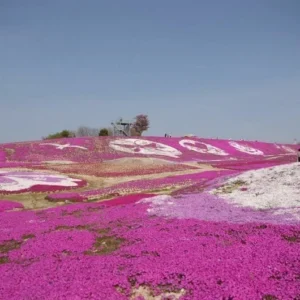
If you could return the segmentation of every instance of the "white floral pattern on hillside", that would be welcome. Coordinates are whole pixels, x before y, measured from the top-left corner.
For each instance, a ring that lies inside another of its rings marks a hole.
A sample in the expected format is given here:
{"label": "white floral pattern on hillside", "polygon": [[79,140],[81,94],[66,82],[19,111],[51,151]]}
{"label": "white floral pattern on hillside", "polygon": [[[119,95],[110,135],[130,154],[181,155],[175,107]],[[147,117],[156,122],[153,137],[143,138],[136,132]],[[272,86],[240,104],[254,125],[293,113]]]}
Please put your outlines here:
{"label": "white floral pattern on hillside", "polygon": [[160,143],[147,140],[129,138],[127,139],[118,139],[110,142],[110,147],[115,150],[118,151],[134,154],[153,155],[163,156],[167,156],[175,158],[178,158],[182,153],[178,150],[170,146]]}
{"label": "white floral pattern on hillside", "polygon": [[10,192],[19,191],[30,188],[36,185],[58,186],[67,187],[76,187],[81,180],[79,179],[74,179],[63,175],[38,172],[24,171],[8,171],[0,170],[0,191],[5,191]]}
{"label": "white floral pattern on hillside", "polygon": [[53,146],[57,149],[60,150],[64,150],[66,148],[76,148],[84,150],[89,150],[85,147],[84,147],[76,145],[72,145],[69,143],[65,144],[51,143],[42,143],[39,145],[46,145]]}
{"label": "white floral pattern on hillside", "polygon": [[204,154],[210,154],[222,156],[228,156],[229,154],[225,151],[219,148],[206,143],[192,140],[184,139],[179,142],[180,145],[185,148],[189,150]]}
{"label": "white floral pattern on hillside", "polygon": [[260,150],[254,148],[247,145],[245,145],[232,141],[228,141],[229,145],[231,146],[240,152],[241,152],[253,155],[264,155],[264,153]]}

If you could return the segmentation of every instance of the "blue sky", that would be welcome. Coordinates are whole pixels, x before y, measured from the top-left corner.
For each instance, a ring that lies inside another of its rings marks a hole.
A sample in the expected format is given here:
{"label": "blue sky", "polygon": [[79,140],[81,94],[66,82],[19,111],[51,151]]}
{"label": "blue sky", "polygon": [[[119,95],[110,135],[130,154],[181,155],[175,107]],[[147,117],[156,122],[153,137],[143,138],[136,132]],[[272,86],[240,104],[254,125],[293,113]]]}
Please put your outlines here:
{"label": "blue sky", "polygon": [[160,0],[106,0],[53,0],[49,1],[31,0],[0,0],[0,142],[34,140],[63,129],[75,129],[81,125],[93,127],[103,127],[119,117],[130,118],[140,113],[148,114],[152,125],[146,135],[163,135],[167,132],[174,136],[192,133],[202,137],[212,137],[287,142],[293,142],[294,137],[300,141],[300,128],[298,123],[300,116],[300,1],[296,0],[228,0],[196,1]]}

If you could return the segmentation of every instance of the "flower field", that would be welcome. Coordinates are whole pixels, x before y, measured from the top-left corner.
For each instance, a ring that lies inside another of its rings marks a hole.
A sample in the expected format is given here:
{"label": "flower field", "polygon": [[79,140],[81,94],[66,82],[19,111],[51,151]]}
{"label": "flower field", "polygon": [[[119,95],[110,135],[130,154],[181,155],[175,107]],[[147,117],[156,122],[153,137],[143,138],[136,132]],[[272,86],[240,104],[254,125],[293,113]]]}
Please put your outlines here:
{"label": "flower field", "polygon": [[300,165],[296,163],[297,149],[294,145],[286,145],[257,142],[188,138],[124,138],[101,137],[97,138],[72,138],[56,140],[4,144],[0,145],[0,299],[116,299],[148,300],[185,299],[224,300],[257,299],[268,300],[285,299],[300,300]]}

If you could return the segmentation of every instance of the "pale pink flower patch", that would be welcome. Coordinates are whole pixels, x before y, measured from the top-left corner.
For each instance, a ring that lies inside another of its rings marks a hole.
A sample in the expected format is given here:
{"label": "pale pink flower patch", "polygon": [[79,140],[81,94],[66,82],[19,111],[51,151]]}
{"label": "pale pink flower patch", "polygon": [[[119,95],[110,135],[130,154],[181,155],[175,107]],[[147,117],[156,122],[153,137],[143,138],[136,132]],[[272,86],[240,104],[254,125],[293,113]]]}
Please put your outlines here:
{"label": "pale pink flower patch", "polygon": [[26,190],[38,185],[47,186],[52,187],[50,186],[65,187],[75,187],[79,186],[82,182],[82,180],[78,179],[71,178],[67,176],[58,174],[53,174],[40,172],[22,171],[10,171],[0,170],[0,192],[16,192]]}

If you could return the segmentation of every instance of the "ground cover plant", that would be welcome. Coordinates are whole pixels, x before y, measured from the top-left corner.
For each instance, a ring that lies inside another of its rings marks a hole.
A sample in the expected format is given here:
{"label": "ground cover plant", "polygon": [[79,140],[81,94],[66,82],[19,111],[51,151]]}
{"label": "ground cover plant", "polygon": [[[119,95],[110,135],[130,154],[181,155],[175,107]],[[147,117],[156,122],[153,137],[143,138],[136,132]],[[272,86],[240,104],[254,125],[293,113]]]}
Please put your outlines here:
{"label": "ground cover plant", "polygon": [[299,193],[300,167],[296,160],[296,148],[292,145],[282,145],[259,142],[235,141],[189,138],[122,138],[102,137],[72,138],[56,140],[4,144],[0,145],[0,299],[206,299],[210,300],[249,299],[300,299],[300,202]]}

